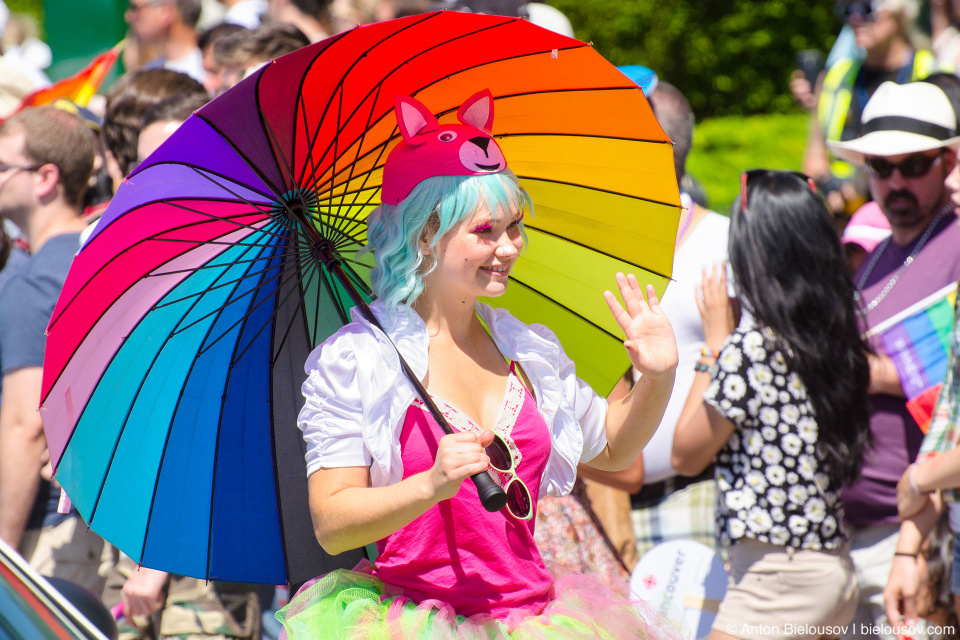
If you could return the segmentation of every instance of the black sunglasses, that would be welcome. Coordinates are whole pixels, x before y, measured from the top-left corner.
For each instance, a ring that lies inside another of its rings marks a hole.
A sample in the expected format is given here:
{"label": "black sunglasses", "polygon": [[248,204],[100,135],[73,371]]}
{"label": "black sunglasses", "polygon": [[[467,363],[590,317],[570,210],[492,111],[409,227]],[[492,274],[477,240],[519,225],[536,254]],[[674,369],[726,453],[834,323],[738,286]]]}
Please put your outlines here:
{"label": "black sunglasses", "polygon": [[924,176],[937,164],[941,161],[942,152],[934,156],[929,156],[919,153],[911,155],[898,163],[893,163],[882,157],[866,157],[864,161],[866,169],[871,175],[883,179],[889,178],[892,174],[893,170],[897,169],[904,178],[918,178]]}
{"label": "black sunglasses", "polygon": [[[741,214],[745,212],[747,204],[747,198],[748,184],[749,180],[758,175],[772,171],[767,169],[752,169],[741,173],[741,197],[740,210]],[[817,189],[813,179],[801,172],[795,171],[785,171],[796,177],[807,184],[813,193],[817,194]]]}
{"label": "black sunglasses", "polygon": [[864,20],[869,21],[874,19],[876,11],[874,4],[871,0],[854,0],[852,1],[836,3],[835,8],[836,15],[840,21],[846,22],[854,15],[858,15]]}

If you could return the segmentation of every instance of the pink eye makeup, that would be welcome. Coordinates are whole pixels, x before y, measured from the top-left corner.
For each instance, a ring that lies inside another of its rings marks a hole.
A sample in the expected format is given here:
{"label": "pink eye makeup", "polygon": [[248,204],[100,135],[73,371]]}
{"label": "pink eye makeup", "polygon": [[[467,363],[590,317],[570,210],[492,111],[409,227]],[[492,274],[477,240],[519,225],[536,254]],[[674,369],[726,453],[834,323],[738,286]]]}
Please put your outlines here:
{"label": "pink eye makeup", "polygon": [[493,227],[491,222],[484,222],[476,227],[472,233],[482,233],[490,231]]}

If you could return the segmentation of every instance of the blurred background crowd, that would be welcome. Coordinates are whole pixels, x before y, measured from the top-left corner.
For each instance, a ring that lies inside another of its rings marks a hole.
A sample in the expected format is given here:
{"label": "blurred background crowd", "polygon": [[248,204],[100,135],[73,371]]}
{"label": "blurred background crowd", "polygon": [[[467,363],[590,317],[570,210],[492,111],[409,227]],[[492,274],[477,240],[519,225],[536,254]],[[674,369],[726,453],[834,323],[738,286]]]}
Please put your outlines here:
{"label": "blurred background crowd", "polygon": [[[511,0],[163,0],[0,0],[0,121],[37,105],[70,113],[86,128],[76,139],[95,150],[91,177],[79,203],[80,221],[68,230],[84,236],[102,213],[125,178],[193,113],[271,60],[355,26],[444,8],[522,17],[555,32],[587,41],[640,85],[674,145],[676,170],[688,215],[682,220],[674,270],[674,318],[681,354],[681,376],[659,433],[637,464],[619,475],[585,474],[569,501],[544,503],[538,534],[545,552],[571,568],[626,576],[653,544],[674,539],[693,539],[714,548],[716,488],[713,466],[682,476],[671,465],[672,439],[704,348],[703,328],[692,298],[703,267],[726,260],[728,211],[741,192],[740,171],[757,167],[804,171],[824,197],[844,245],[851,275],[891,232],[889,222],[874,202],[864,167],[835,157],[828,144],[858,138],[864,106],[885,81],[904,84],[931,77],[956,107],[960,101],[960,2],[953,0],[677,0],[552,0],[546,3]],[[274,638],[279,631],[269,613],[285,595],[272,589],[203,581],[140,568],[65,515],[48,468],[13,465],[10,458],[30,459],[37,443],[0,435],[0,536],[44,572],[59,564],[58,548],[78,548],[84,568],[70,577],[94,592],[117,614],[121,638]],[[920,613],[929,620],[957,625],[949,583],[953,556],[945,515],[923,545],[924,575]],[[871,588],[861,579],[862,600],[876,610],[864,620],[883,620],[882,596],[899,528],[894,498],[892,511],[862,517],[853,527],[874,536],[868,547],[892,538],[891,556]],[[35,253],[36,240],[8,214],[0,231],[0,286]],[[4,413],[10,416],[25,382],[6,373],[43,365],[1,353]],[[922,435],[902,445],[904,466],[915,460]],[[0,156],[1,172],[34,169]],[[41,533],[59,530],[59,543]],[[21,123],[28,136],[34,124]]]}

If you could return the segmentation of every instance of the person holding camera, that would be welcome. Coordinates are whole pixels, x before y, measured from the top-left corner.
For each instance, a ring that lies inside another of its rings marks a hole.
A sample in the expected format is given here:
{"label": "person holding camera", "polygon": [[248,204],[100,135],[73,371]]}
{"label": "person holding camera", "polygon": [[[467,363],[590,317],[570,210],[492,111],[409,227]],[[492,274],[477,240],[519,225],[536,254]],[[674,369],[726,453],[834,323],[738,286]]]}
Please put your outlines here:
{"label": "person holding camera", "polygon": [[803,160],[803,171],[814,178],[819,188],[826,196],[828,204],[842,229],[847,218],[868,199],[866,179],[856,167],[841,160],[828,151],[827,142],[848,141],[858,136],[862,109],[878,87],[887,80],[900,84],[920,80],[937,71],[947,70],[929,50],[916,48],[913,24],[919,10],[918,0],[841,0],[836,4],[837,16],[852,28],[857,46],[865,52],[862,59],[858,56],[842,57],[820,75],[814,88],[798,71],[793,77],[791,88],[800,103],[812,111],[812,125]]}

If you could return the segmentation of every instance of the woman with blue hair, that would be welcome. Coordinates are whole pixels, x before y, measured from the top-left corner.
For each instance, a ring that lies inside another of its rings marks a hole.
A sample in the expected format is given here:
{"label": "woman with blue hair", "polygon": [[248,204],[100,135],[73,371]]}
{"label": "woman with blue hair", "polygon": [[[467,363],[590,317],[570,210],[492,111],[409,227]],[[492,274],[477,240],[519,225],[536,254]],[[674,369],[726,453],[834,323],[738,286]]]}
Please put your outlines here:
{"label": "woman with blue hair", "polygon": [[[609,292],[603,293],[626,336],[626,351],[644,378],[624,400],[609,405],[576,376],[574,365],[547,327],[524,324],[505,311],[478,302],[478,298],[502,296],[524,243],[523,218],[533,207],[492,137],[493,99],[488,91],[469,98],[457,114],[462,124],[442,126],[417,100],[398,96],[396,111],[403,139],[391,153],[384,167],[382,205],[370,218],[368,241],[377,262],[371,280],[377,299],[370,307],[384,331],[360,316],[309,355],[300,424],[307,446],[310,506],[318,542],[331,554],[376,543],[376,564],[338,571],[309,582],[279,615],[290,638],[505,638],[660,637],[660,632],[643,618],[635,605],[588,576],[568,575],[558,579],[546,568],[533,541],[537,499],[571,491],[580,461],[608,471],[628,467],[657,426],[672,388],[677,352],[670,326],[651,287],[644,297],[634,276],[616,276],[625,307]],[[498,512],[485,511],[468,477],[489,472],[508,495],[507,507]],[[405,361],[454,430],[446,436],[402,372]]]}

